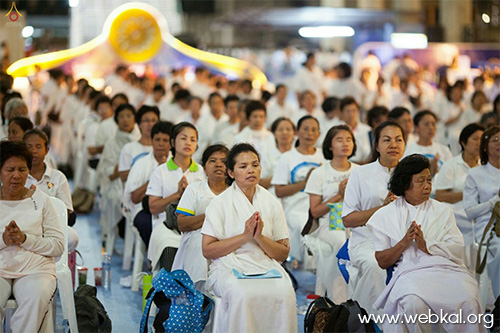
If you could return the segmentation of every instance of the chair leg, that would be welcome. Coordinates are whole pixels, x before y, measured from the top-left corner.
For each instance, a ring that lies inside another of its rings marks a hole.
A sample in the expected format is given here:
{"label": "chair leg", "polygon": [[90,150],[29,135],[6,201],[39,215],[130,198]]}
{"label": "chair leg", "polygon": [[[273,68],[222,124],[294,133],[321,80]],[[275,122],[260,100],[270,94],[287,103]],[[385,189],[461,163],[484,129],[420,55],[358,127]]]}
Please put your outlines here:
{"label": "chair leg", "polygon": [[146,248],[144,243],[140,237],[138,232],[134,231],[135,242],[134,259],[132,277],[131,292],[135,292],[139,290],[139,282],[136,277],[142,270],[145,251],[146,253]]}
{"label": "chair leg", "polygon": [[132,260],[132,256],[134,248],[134,235],[131,224],[131,222],[127,217],[125,224],[125,232],[124,247],[123,262],[122,266],[123,270],[130,270],[131,268]]}
{"label": "chair leg", "polygon": [[112,255],[113,255],[114,245],[115,244],[116,232],[115,228],[114,227],[109,230],[108,231],[107,235],[106,242],[105,250],[107,254]]}
{"label": "chair leg", "polygon": [[71,277],[71,273],[68,267],[62,271],[58,271],[58,284],[59,296],[61,300],[61,305],[63,310],[64,318],[68,319],[71,332],[74,333],[78,333],[78,329],[73,290]]}

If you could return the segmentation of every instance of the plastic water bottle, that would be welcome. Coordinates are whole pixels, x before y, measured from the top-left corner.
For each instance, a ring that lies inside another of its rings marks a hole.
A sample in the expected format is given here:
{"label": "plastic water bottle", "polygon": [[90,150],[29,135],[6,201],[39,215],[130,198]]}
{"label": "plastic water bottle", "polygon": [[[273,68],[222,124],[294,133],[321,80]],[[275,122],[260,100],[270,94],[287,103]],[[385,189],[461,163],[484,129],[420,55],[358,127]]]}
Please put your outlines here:
{"label": "plastic water bottle", "polygon": [[110,255],[106,253],[103,254],[102,267],[102,284],[104,288],[105,289],[109,289],[111,286],[111,255]]}

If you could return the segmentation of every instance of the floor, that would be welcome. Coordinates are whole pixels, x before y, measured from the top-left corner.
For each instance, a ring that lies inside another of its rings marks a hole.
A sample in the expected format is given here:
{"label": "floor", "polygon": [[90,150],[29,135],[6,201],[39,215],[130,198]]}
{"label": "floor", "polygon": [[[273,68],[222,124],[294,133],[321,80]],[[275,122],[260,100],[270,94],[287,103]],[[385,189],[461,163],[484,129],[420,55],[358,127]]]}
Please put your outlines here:
{"label": "floor", "polygon": [[[120,279],[131,275],[131,271],[124,271],[122,268],[122,257],[115,252],[112,257],[112,270],[111,287],[108,291],[102,287],[98,287],[97,297],[104,306],[108,314],[112,321],[113,331],[122,333],[131,332],[138,332],[142,315],[142,289],[137,292],[131,292],[130,288],[120,286]],[[74,227],[78,233],[80,238],[80,242],[77,249],[83,258],[77,257],[77,265],[87,267],[88,269],[87,284],[94,285],[94,278],[93,267],[101,267],[102,255],[102,249],[101,236],[99,221],[99,215],[96,211],[88,215],[79,215],[76,223]],[[306,309],[306,295],[314,292],[315,275],[310,272],[301,270],[292,271],[299,284],[297,292],[298,324],[298,331],[302,333],[304,316],[300,313]],[[56,322],[56,333],[64,332],[68,330],[66,323],[62,320],[62,311],[58,303]],[[117,237],[116,246],[117,252],[123,252],[123,240]],[[152,319],[150,319],[150,326],[152,323]]]}

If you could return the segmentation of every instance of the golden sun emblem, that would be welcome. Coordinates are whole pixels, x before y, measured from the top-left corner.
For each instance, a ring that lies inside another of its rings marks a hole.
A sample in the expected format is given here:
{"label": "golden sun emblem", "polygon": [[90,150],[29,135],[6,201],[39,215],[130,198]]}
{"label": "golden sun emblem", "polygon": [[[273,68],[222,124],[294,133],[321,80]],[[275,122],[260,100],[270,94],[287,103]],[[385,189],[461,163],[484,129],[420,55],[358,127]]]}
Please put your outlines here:
{"label": "golden sun emblem", "polygon": [[155,18],[150,14],[143,10],[133,9],[135,10],[126,10],[116,17],[111,26],[109,41],[116,52],[124,59],[133,62],[140,62],[148,60],[156,54],[162,44],[161,31]]}

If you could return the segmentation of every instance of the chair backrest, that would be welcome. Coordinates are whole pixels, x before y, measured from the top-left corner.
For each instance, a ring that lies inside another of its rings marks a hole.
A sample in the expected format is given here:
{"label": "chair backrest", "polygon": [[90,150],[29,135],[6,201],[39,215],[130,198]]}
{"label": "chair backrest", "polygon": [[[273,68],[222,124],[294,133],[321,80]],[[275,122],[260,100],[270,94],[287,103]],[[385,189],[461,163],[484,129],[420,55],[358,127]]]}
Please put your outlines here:
{"label": "chair backrest", "polygon": [[67,265],[68,257],[68,243],[67,220],[67,208],[65,204],[61,200],[54,197],[50,197],[52,203],[56,211],[61,227],[62,231],[64,235],[64,251],[60,259],[56,262],[56,266],[61,265]]}

